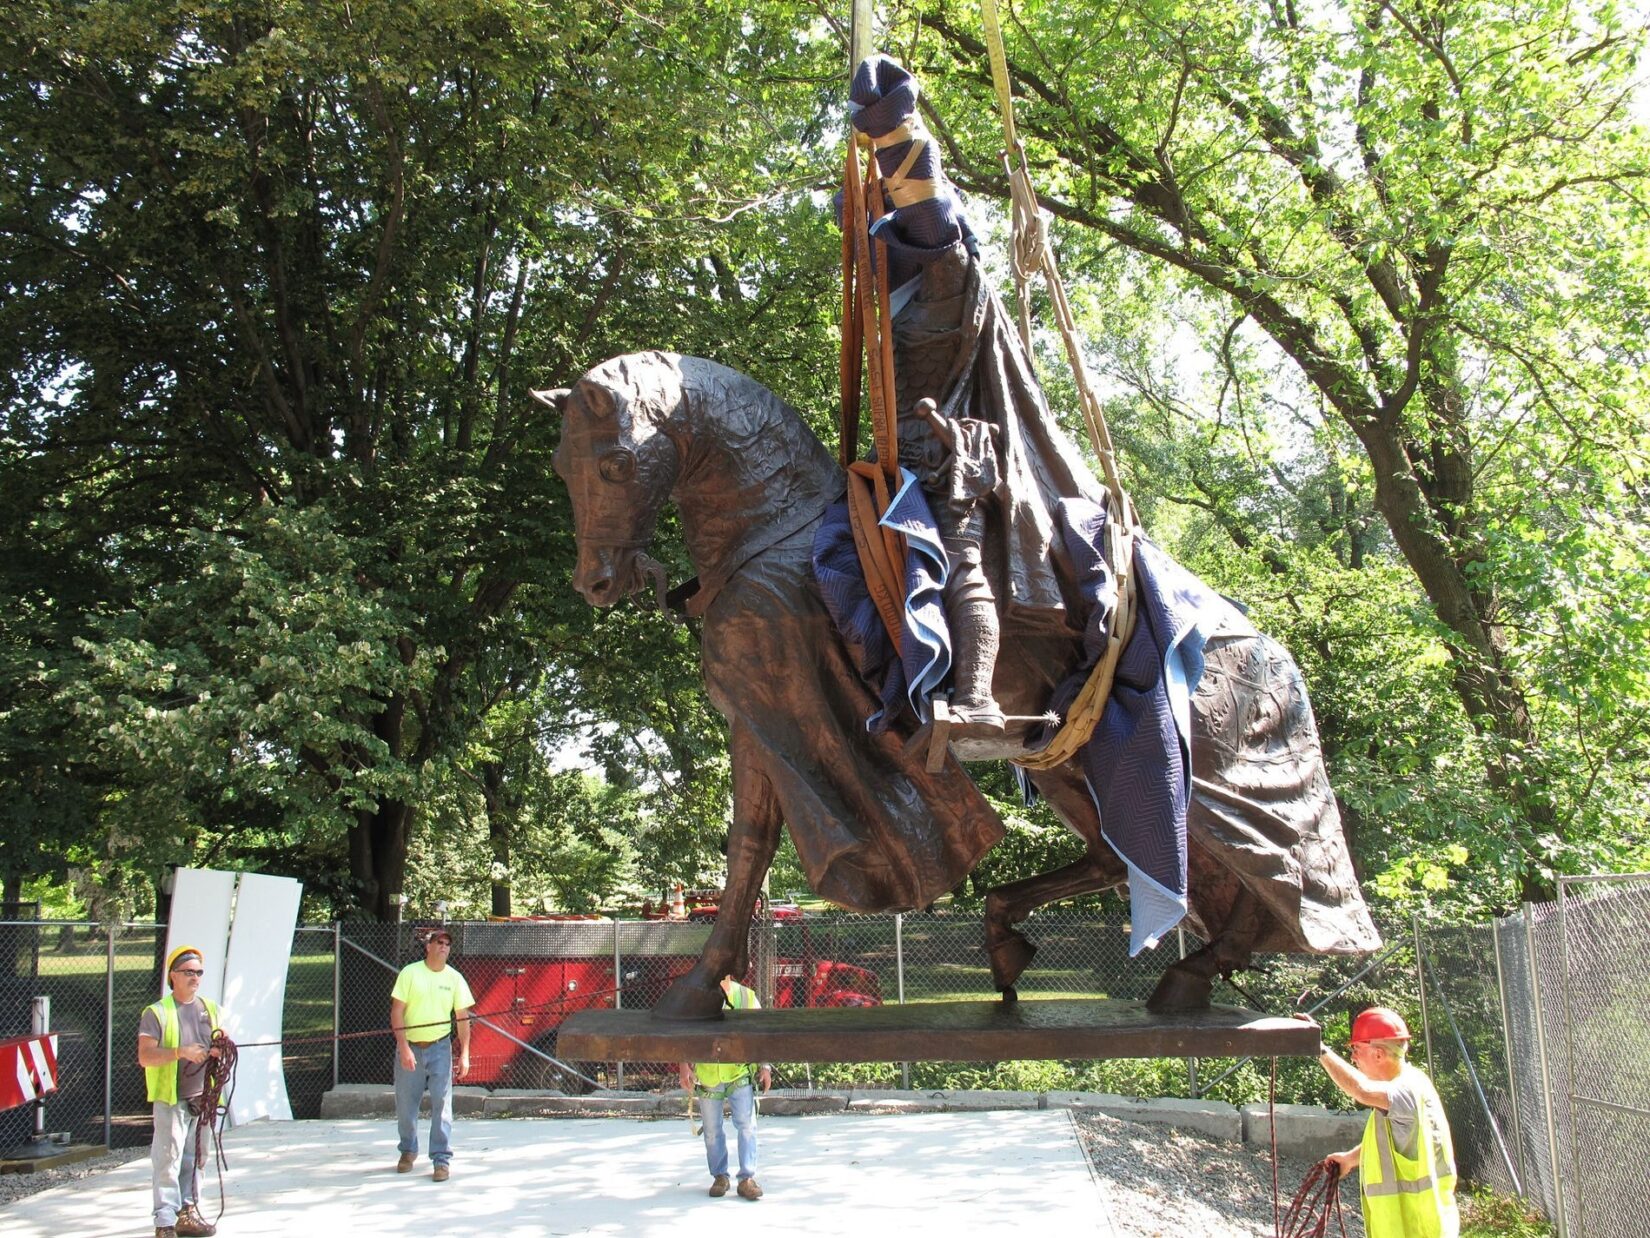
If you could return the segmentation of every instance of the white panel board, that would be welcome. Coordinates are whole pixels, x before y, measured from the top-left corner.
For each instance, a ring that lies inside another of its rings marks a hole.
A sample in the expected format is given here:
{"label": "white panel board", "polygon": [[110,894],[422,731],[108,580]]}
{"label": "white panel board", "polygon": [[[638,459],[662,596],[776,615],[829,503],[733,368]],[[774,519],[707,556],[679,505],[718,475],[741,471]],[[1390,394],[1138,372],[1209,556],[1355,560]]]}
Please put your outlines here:
{"label": "white panel board", "polygon": [[300,907],[301,883],[293,879],[257,874],[241,875],[226,960],[227,965],[223,1001],[227,1034],[240,1048],[229,1114],[230,1123],[236,1127],[259,1118],[291,1120],[292,1114],[284,1077],[282,1050],[278,1043],[282,1037],[283,1005],[295,927]]}
{"label": "white panel board", "polygon": [[[166,958],[180,945],[192,945],[204,952],[201,994],[214,1001],[222,1003],[224,972],[237,873],[220,870],[181,868],[175,871],[167,935]],[[167,980],[164,974],[161,978],[162,996],[167,990]]]}

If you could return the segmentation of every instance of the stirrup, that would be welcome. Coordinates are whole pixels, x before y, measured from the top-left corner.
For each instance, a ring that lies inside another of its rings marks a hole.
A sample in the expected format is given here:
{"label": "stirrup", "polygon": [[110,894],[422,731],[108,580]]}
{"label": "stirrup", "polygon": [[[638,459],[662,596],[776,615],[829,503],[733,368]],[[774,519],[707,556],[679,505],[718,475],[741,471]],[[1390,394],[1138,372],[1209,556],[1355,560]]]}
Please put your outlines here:
{"label": "stirrup", "polygon": [[958,759],[1013,759],[1030,751],[1025,745],[1025,736],[1036,728],[1059,724],[1058,715],[1005,716],[992,704],[990,714],[954,712],[947,698],[935,697],[929,702],[933,717],[931,721],[918,729],[907,743],[907,752],[926,749],[925,768],[928,773],[939,773],[954,741],[979,751],[958,751]]}

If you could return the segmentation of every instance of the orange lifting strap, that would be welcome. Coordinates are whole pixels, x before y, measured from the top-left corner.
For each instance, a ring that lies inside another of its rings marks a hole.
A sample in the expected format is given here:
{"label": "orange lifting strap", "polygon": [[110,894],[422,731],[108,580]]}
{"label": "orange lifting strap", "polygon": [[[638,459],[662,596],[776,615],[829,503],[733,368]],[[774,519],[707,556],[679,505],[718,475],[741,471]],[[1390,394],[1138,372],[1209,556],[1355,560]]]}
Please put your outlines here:
{"label": "orange lifting strap", "polygon": [[[896,430],[896,403],[886,254],[879,251],[873,264],[873,245],[880,251],[886,247],[869,236],[870,215],[882,216],[883,189],[874,150],[870,151],[865,175],[861,172],[859,140],[851,134],[846,158],[843,216],[843,308],[840,366],[842,422],[839,457],[846,471],[849,513],[855,544],[873,603],[897,651],[901,640],[906,550],[905,536],[878,524],[899,485]],[[860,408],[862,355],[869,388],[875,463],[856,460]]]}

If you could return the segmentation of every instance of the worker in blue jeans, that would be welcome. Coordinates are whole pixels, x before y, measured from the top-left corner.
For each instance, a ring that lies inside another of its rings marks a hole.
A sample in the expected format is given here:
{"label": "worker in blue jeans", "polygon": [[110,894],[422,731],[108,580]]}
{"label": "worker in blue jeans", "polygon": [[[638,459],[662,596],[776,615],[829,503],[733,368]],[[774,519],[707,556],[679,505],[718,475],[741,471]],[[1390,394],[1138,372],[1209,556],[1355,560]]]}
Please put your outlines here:
{"label": "worker in blue jeans", "polygon": [[[727,1103],[736,1132],[738,1147],[738,1196],[754,1202],[764,1194],[755,1177],[757,1169],[756,1106],[754,1083],[765,1094],[771,1087],[771,1068],[765,1064],[758,1067],[742,1063],[681,1063],[678,1070],[682,1089],[691,1091],[699,1106],[708,1166],[713,1181],[708,1193],[713,1199],[726,1195],[729,1189],[729,1154],[723,1120],[723,1102]],[[761,1008],[754,991],[726,976],[721,981],[725,1003],[735,1011]]]}
{"label": "worker in blue jeans", "polygon": [[[417,1124],[423,1093],[429,1091],[431,1106],[429,1151],[434,1182],[447,1182],[450,1173],[453,1081],[469,1075],[471,1022],[474,999],[465,978],[447,962],[453,945],[450,931],[440,927],[424,935],[425,959],[410,964],[400,971],[392,992],[390,1020],[396,1041],[395,1088],[399,1157],[396,1167],[398,1174],[412,1171],[418,1151]],[[456,1021],[459,1054],[455,1068],[451,1033]]]}

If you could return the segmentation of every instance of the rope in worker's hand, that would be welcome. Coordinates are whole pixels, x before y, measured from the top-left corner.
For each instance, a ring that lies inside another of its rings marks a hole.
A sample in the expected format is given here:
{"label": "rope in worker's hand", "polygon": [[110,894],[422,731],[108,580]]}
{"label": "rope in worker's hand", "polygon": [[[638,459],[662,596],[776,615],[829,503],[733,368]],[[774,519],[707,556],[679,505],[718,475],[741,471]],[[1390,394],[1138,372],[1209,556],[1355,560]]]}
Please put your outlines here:
{"label": "rope in worker's hand", "polygon": [[1343,1238],[1347,1233],[1338,1190],[1341,1173],[1340,1165],[1331,1158],[1325,1158],[1312,1166],[1290,1206],[1279,1229],[1279,1238],[1326,1238],[1330,1216],[1333,1211]]}
{"label": "rope in worker's hand", "polygon": [[220,1200],[218,1214],[213,1223],[221,1219],[225,1206],[223,1175],[227,1162],[223,1147],[223,1122],[233,1094],[239,1047],[220,1028],[213,1032],[204,1072],[202,1092],[189,1102],[198,1119],[195,1131],[195,1152],[193,1164],[193,1198],[198,1205],[200,1168],[203,1158],[207,1133],[211,1134],[218,1177]]}
{"label": "rope in worker's hand", "polygon": [[[609,989],[589,991],[561,996],[530,1005],[514,1005],[507,1009],[471,1013],[469,1020],[517,1018],[551,1012],[552,1008],[573,1001],[592,1003],[596,1000],[625,993],[625,986],[615,986]],[[397,1029],[387,1026],[362,1031],[293,1037],[239,1044],[238,1049],[244,1049],[339,1042],[394,1034]],[[450,1018],[419,1023],[404,1024],[400,1030],[408,1031],[417,1029],[450,1026]]]}

